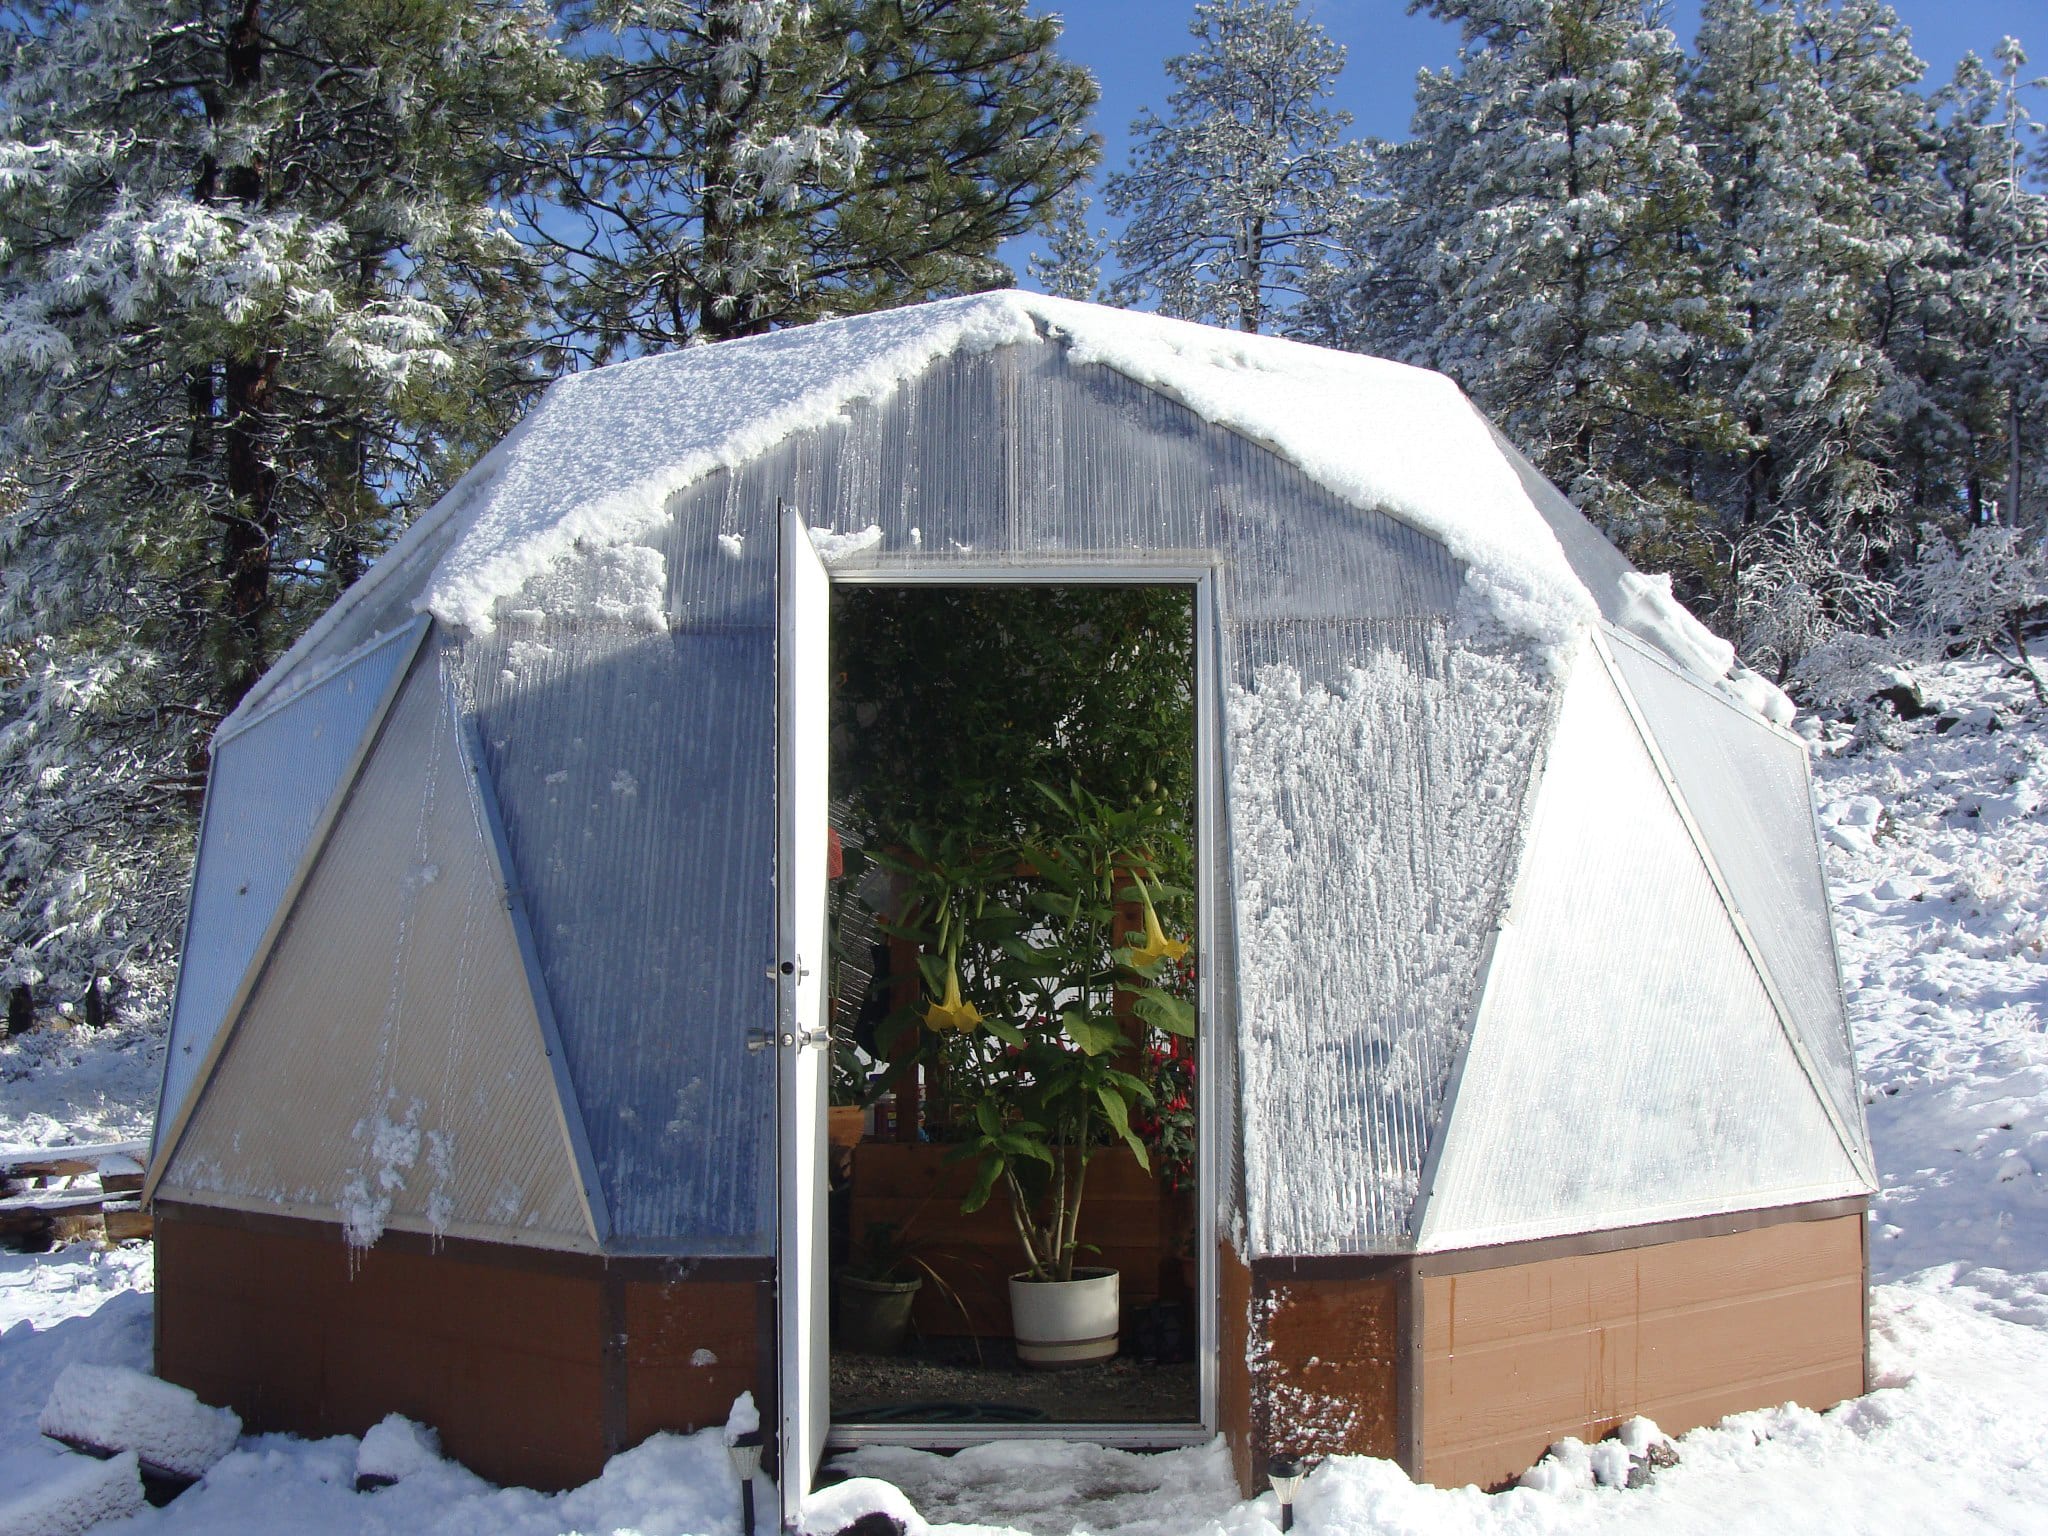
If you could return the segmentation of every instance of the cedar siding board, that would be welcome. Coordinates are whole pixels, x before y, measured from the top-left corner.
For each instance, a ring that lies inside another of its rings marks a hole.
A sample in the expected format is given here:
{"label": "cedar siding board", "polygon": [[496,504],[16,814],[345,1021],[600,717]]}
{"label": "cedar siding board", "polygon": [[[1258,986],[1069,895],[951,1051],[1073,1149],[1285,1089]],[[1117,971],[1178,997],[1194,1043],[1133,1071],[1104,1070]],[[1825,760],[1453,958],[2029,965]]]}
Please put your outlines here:
{"label": "cedar siding board", "polygon": [[[690,1268],[656,1260],[610,1260],[469,1242],[431,1246],[392,1232],[370,1249],[350,1252],[336,1225],[157,1203],[156,1374],[240,1413],[250,1432],[285,1431],[309,1437],[361,1433],[394,1411],[438,1429],[446,1453],[492,1481],[549,1489],[572,1487],[597,1475],[608,1456],[659,1430],[685,1432],[724,1421],[734,1396],[751,1389],[767,1417],[774,1412],[774,1351],[762,1349],[764,1320],[772,1335],[772,1289],[760,1260]],[[701,1348],[716,1360],[691,1366]]]}
{"label": "cedar siding board", "polygon": [[1862,1201],[1849,1199],[1481,1249],[1398,1257],[1238,1258],[1227,1242],[1221,1249],[1219,1423],[1246,1495],[1263,1491],[1265,1460],[1275,1452],[1385,1456],[1433,1485],[1509,1483],[1566,1434],[1594,1441],[1638,1413],[1674,1434],[1744,1411],[1795,1401],[1820,1410],[1866,1390],[1865,1213]]}
{"label": "cedar siding board", "polygon": [[1565,1434],[1595,1441],[1630,1416],[1643,1413],[1674,1434],[1747,1410],[1795,1400],[1820,1409],[1864,1391],[1863,1216],[1859,1213],[1757,1227],[1749,1231],[1419,1278],[1422,1474],[1429,1483],[1493,1486],[1515,1477]]}

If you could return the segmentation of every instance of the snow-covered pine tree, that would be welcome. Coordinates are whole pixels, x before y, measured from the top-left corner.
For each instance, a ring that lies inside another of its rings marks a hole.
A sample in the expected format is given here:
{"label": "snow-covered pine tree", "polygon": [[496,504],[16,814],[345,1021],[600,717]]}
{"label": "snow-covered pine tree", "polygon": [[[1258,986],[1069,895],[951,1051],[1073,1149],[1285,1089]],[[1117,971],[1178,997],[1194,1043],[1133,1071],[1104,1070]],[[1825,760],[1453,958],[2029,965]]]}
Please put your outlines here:
{"label": "snow-covered pine tree", "polygon": [[1969,54],[1934,98],[1930,137],[1940,196],[1936,216],[1948,243],[1937,284],[1893,328],[1888,349],[1901,378],[1890,414],[1896,422],[1900,486],[1919,519],[1975,525],[1998,508],[2007,432],[2006,389],[1999,376],[2015,215],[2021,210],[2012,185],[2013,164],[2002,84],[1976,55]]}
{"label": "snow-covered pine tree", "polygon": [[1114,248],[1123,272],[1112,288],[1121,303],[1154,298],[1164,313],[1257,331],[1266,326],[1289,329],[1289,310],[1304,294],[1309,274],[1345,225],[1370,168],[1369,151],[1344,137],[1351,116],[1326,106],[1346,52],[1303,12],[1300,0],[1206,0],[1196,5],[1189,29],[1199,46],[1164,65],[1174,82],[1164,120],[1147,109],[1132,123],[1131,168],[1105,181],[1106,205],[1128,221]]}
{"label": "snow-covered pine tree", "polygon": [[1737,286],[1744,337],[1716,379],[1739,419],[1746,444],[1723,461],[1712,487],[1729,553],[1726,584],[1737,600],[1738,644],[1754,664],[1783,671],[1798,659],[1781,650],[1788,628],[1771,604],[1866,623],[1871,578],[1903,531],[1904,499],[1895,466],[1897,419],[1908,396],[1889,349],[1938,289],[1946,250],[1926,103],[1914,88],[1924,71],[1890,7],[1867,0],[1708,0],[1684,99],[1691,131],[1714,179],[1715,263]]}
{"label": "snow-covered pine tree", "polygon": [[1030,15],[1024,0],[572,0],[565,8],[577,49],[602,79],[602,100],[555,146],[552,183],[529,217],[562,254],[562,311],[600,359],[695,340],[708,341],[995,285],[1010,276],[993,254],[1000,241],[1041,222],[1050,202],[1089,172],[1100,148],[1084,126],[1096,96],[1091,76],[1057,57],[1058,18]]}
{"label": "snow-covered pine tree", "polygon": [[161,986],[176,943],[192,811],[204,773],[204,734],[285,644],[477,444],[497,435],[536,382],[528,360],[534,274],[493,202],[515,164],[508,144],[575,88],[544,9],[522,0],[27,0],[0,20],[0,436],[7,483],[0,514],[0,862],[0,986],[29,985],[44,1006],[97,994],[98,977],[149,996]]}
{"label": "snow-covered pine tree", "polygon": [[2040,505],[2018,494],[2020,485],[2036,485],[2048,433],[2027,430],[2048,412],[2048,198],[2028,184],[2024,159],[2033,125],[2022,98],[2025,54],[2016,40],[2006,37],[1997,48],[1998,73],[1970,54],[1933,99],[1928,132],[1938,184],[1937,219],[1946,243],[1924,302],[1887,326],[1887,347],[1901,376],[1900,402],[1888,413],[1896,420],[1902,485],[1917,518],[1967,526],[1988,520],[2038,517]]}
{"label": "snow-covered pine tree", "polygon": [[1048,294],[1082,301],[1094,301],[1101,291],[1100,277],[1106,231],[1090,231],[1087,216],[1092,200],[1079,192],[1077,186],[1061,198],[1047,227],[1047,249],[1027,257],[1027,270]]}
{"label": "snow-covered pine tree", "polygon": [[1440,369],[1455,377],[1547,473],[1640,559],[1681,573],[1697,563],[1698,470],[1702,455],[1727,442],[1730,423],[1704,367],[1732,338],[1727,289],[1693,234],[1707,218],[1709,184],[1675,103],[1681,54],[1674,36],[1641,0],[1425,0],[1422,9],[1461,28],[1462,44],[1456,66],[1420,75],[1411,138],[1382,153],[1388,197],[1370,208],[1354,233],[1363,257],[1346,285],[1337,339]]}

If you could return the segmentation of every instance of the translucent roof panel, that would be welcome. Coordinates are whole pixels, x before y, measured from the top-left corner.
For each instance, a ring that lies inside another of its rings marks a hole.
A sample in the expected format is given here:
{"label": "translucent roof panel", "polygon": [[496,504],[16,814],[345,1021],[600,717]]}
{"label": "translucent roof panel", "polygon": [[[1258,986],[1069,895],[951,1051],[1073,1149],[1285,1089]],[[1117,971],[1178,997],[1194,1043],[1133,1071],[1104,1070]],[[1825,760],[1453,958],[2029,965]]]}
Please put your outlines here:
{"label": "translucent roof panel", "polygon": [[1250,1253],[1309,1254],[1384,1251],[1408,1246],[1418,1178],[1453,1066],[1469,1034],[1484,956],[1515,864],[1526,784],[1553,708],[1549,691],[1522,662],[1453,646],[1439,622],[1389,626],[1247,624],[1239,629],[1229,702],[1230,804],[1239,949],[1241,1090]]}
{"label": "translucent roof panel", "polygon": [[419,644],[420,620],[350,659],[288,705],[256,715],[243,729],[216,735],[192,898],[173,1013],[158,1126],[169,1131],[182,1111],[238,990],[280,913],[279,906],[397,677]]}
{"label": "translucent roof panel", "polygon": [[1868,1159],[1868,1145],[1835,952],[1829,903],[1813,818],[1808,763],[1804,747],[1630,644],[1620,640],[1614,650],[1616,662],[1740,912],[1843,1126]]}
{"label": "translucent roof panel", "polygon": [[1771,1004],[1751,959],[1606,666],[1590,649],[1572,672],[1537,792],[1525,863],[1500,935],[1424,1209],[1419,1245],[1426,1250],[1467,1247],[1867,1192]]}
{"label": "translucent roof panel", "polygon": [[160,1194],[341,1222],[354,1242],[369,1243],[387,1228],[588,1251],[596,1240],[499,873],[434,656],[416,665],[241,1014],[159,1187]]}
{"label": "translucent roof panel", "polygon": [[775,991],[765,976],[774,956],[774,635],[769,629],[683,628],[659,635],[621,626],[507,624],[461,648],[461,688],[477,722],[547,990],[611,1218],[614,1245],[706,1253],[772,1253],[774,1148],[772,1054],[747,1049],[749,1030],[769,1027]]}

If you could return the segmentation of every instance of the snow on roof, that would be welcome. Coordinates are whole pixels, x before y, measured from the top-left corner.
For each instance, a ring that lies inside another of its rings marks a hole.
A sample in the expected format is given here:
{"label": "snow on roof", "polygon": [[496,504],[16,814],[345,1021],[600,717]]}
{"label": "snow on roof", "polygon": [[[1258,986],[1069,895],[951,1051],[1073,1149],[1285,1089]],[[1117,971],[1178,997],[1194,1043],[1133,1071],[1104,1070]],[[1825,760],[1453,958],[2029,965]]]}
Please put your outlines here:
{"label": "snow on roof", "polygon": [[[794,433],[826,424],[853,402],[880,397],[942,358],[1052,336],[1076,362],[1104,365],[1183,404],[1203,418],[1261,443],[1350,504],[1392,515],[1436,539],[1465,566],[1474,615],[1528,641],[1539,657],[1559,667],[1609,602],[1597,602],[1482,417],[1448,377],[1380,359],[1018,291],[1004,291],[886,311],[640,359],[559,379],[520,426],[379,564],[390,568],[450,516],[463,522],[417,603],[445,623],[478,633],[493,628],[500,604],[543,577],[593,559],[593,552],[634,543],[662,524],[672,495],[719,468],[739,465]],[[1790,719],[1790,703],[1746,686],[1712,645],[1693,643],[1706,633],[1660,586],[1637,577],[1618,621],[1769,718]],[[661,571],[640,572],[659,594]]]}

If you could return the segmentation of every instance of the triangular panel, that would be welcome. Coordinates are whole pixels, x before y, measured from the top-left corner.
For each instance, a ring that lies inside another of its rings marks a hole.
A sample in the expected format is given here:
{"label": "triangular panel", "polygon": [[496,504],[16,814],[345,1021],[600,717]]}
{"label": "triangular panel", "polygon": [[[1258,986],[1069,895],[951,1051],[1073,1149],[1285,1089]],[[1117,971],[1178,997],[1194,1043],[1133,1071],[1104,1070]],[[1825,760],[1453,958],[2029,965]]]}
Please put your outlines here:
{"label": "triangular panel", "polygon": [[1867,1146],[1833,942],[1829,904],[1813,822],[1807,762],[1803,747],[1745,713],[1738,705],[1687,679],[1623,641],[1615,644],[1615,661],[1701,833],[1842,1122]]}
{"label": "triangular panel", "polygon": [[1865,1186],[1800,1064],[1726,907],[1605,665],[1588,650],[1571,675],[1538,797],[1521,879],[1501,932],[1422,1219],[1418,1246],[1427,1250],[1467,1247],[1861,1193]]}
{"label": "triangular panel", "polygon": [[371,1240],[386,1227],[563,1248],[593,1247],[593,1234],[517,938],[434,659],[417,666],[273,949],[176,1149],[161,1194],[343,1221],[356,1241]]}
{"label": "triangular panel", "polygon": [[290,702],[213,742],[213,762],[171,1030],[157,1126],[171,1132],[204,1067],[216,1037],[331,804],[357,759],[398,674],[416,649],[421,628],[414,626],[375,645]]}

